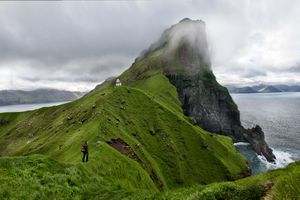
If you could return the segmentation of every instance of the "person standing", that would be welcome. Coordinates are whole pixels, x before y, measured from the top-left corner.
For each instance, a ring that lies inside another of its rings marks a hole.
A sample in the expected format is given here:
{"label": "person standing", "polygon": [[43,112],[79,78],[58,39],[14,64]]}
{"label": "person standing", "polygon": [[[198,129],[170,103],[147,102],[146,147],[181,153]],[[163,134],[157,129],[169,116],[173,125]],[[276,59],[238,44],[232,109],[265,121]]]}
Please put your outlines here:
{"label": "person standing", "polygon": [[85,141],[83,145],[82,146],[81,151],[83,154],[82,162],[88,162],[88,141]]}

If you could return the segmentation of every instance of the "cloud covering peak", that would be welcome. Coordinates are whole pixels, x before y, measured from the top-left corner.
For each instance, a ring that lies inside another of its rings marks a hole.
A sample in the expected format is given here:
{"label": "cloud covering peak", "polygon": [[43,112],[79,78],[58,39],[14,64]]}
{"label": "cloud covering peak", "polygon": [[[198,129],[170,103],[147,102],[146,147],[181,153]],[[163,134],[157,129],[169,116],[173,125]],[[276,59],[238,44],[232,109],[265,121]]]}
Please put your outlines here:
{"label": "cloud covering peak", "polygon": [[285,1],[279,0],[275,3],[271,0],[259,1],[214,0],[210,1],[202,0],[198,1],[192,0],[184,1],[168,0],[163,2],[155,1],[90,1],[35,2],[0,2],[0,89],[34,89],[38,87],[50,87],[74,90],[89,90],[108,77],[117,75],[128,68],[140,51],[159,38],[164,29],[186,17],[205,20],[207,36],[213,71],[220,82],[224,84],[243,84],[264,82],[273,83],[300,83],[300,77],[300,46],[299,39],[300,31],[298,27],[300,16],[298,10],[300,3],[296,0]]}

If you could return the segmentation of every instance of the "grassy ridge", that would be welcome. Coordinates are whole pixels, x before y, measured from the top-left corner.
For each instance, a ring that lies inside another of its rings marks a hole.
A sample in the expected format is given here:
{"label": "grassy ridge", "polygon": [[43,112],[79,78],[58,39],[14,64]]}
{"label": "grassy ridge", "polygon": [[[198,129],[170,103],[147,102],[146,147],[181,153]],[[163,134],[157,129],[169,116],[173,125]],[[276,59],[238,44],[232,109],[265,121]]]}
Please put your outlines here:
{"label": "grassy ridge", "polygon": [[283,169],[269,171],[267,173],[243,179],[233,182],[223,182],[206,185],[195,185],[176,189],[168,190],[164,192],[152,191],[148,189],[129,188],[116,183],[107,177],[100,176],[94,165],[77,163],[78,164],[67,164],[59,162],[43,155],[32,155],[23,157],[4,157],[0,158],[0,198],[3,199],[136,199],[140,200],[144,199],[167,200],[180,200],[184,199],[189,200],[196,200],[200,199],[205,200],[228,199],[236,200],[259,199],[263,198],[267,199],[284,200],[298,200],[300,196],[299,180],[300,182],[300,163],[294,163]]}
{"label": "grassy ridge", "polygon": [[0,158],[0,199],[80,199],[123,199],[135,195],[137,199],[145,192],[140,189],[138,194],[134,194],[134,190],[129,188],[124,189],[121,185],[116,183],[111,180],[98,175],[93,167],[89,165],[77,164],[65,164],[52,159],[46,156],[40,155],[30,155],[32,156],[20,157],[6,157]]}
{"label": "grassy ridge", "polygon": [[[21,113],[8,113],[0,114],[0,152],[1,156],[0,161],[0,199],[157,199],[260,199],[263,195],[275,199],[297,199],[299,195],[300,168],[299,163],[292,164],[286,169],[272,171],[266,174],[239,180],[234,182],[224,182],[242,177],[248,170],[245,160],[235,149],[230,138],[206,132],[199,127],[191,124],[189,119],[183,115],[177,95],[176,90],[159,71],[152,71],[150,77],[138,80],[121,87],[115,88],[112,83],[106,83],[81,99],[68,104]],[[106,142],[120,137],[130,148],[138,160],[134,160],[110,146]],[[82,141],[87,139],[90,143],[90,163],[81,163],[80,148]]]}
{"label": "grassy ridge", "polygon": [[257,175],[252,177],[245,178],[234,182],[227,182],[210,184],[205,186],[201,185],[196,185],[191,187],[170,191],[163,193],[159,193],[154,195],[149,199],[167,199],[178,200],[182,199],[195,200],[201,199],[206,200],[226,199],[239,200],[265,199],[284,200],[298,200],[300,197],[300,189],[299,185],[300,181],[300,162],[290,164],[287,168],[282,169],[272,170],[264,174]]}
{"label": "grassy ridge", "polygon": [[[68,104],[21,113],[8,113],[0,114],[0,120],[9,122],[0,124],[0,156],[20,156],[36,154],[42,154],[50,156],[60,162],[77,165],[81,160],[80,146],[84,140],[88,140],[90,144],[90,157],[89,170],[93,169],[98,177],[104,177],[112,183],[128,190],[137,189],[155,191],[163,189],[169,189],[196,184],[204,184],[243,177],[248,169],[245,159],[236,151],[229,138],[209,133],[190,123],[188,118],[183,115],[177,95],[176,90],[160,72],[153,72],[151,77],[117,88],[110,83],[105,84],[79,100]],[[138,162],[121,153],[106,143],[106,142],[120,137],[138,158]]]}

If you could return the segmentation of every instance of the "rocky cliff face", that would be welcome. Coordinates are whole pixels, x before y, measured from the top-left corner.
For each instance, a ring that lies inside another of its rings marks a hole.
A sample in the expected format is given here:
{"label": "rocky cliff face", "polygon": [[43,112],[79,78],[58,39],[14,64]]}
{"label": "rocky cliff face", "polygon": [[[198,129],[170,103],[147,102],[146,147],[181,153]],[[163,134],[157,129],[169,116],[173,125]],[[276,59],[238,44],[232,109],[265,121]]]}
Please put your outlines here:
{"label": "rocky cliff face", "polygon": [[228,93],[226,89],[221,86],[216,82],[215,78],[212,73],[207,72],[207,74],[201,75],[193,75],[189,76],[177,75],[172,75],[166,74],[172,84],[176,86],[178,92],[179,98],[182,103],[182,107],[185,115],[188,116],[192,116],[199,126],[206,130],[220,134],[225,135],[231,134],[235,141],[240,141],[244,139],[241,133],[241,129],[240,116],[237,107]]}
{"label": "rocky cliff face", "polygon": [[240,114],[238,109],[227,90],[227,89],[218,84],[212,73],[206,72],[208,74],[187,76],[170,74],[166,74],[172,84],[176,86],[180,101],[181,101],[183,110],[186,116],[191,116],[194,118],[194,122],[204,129],[213,132],[224,135],[231,136],[235,142],[243,141],[250,143],[254,151],[260,155],[264,155],[268,161],[273,162],[275,157],[270,149],[264,139],[264,134],[262,130],[258,125],[252,129],[246,129],[241,125],[240,118]]}
{"label": "rocky cliff face", "polygon": [[[182,20],[177,24],[172,26],[164,32],[160,39],[147,50],[138,58],[133,66],[139,66],[140,70],[149,70],[155,68],[159,68],[162,72],[177,89],[180,101],[185,115],[193,118],[193,123],[198,125],[208,131],[232,137],[235,142],[242,141],[246,141],[250,143],[256,153],[264,155],[268,161],[274,161],[275,157],[266,143],[264,139],[264,134],[260,128],[255,128],[247,130],[241,125],[239,111],[236,105],[232,99],[227,89],[218,83],[211,69],[211,65],[205,31],[205,23],[200,20],[191,20],[187,18]],[[142,71],[138,72],[142,75]]]}

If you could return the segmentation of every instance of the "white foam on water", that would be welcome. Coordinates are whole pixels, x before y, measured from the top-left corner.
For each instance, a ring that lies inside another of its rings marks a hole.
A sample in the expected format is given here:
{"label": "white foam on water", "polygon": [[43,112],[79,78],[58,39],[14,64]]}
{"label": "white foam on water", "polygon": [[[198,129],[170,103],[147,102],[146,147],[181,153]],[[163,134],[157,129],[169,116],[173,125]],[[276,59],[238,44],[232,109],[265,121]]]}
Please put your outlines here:
{"label": "white foam on water", "polygon": [[274,154],[276,158],[275,163],[268,162],[264,156],[259,155],[257,156],[260,161],[266,166],[267,170],[274,169],[282,168],[293,162],[296,162],[292,159],[292,155],[289,153],[284,151],[278,150],[273,149],[273,154]]}
{"label": "white foam on water", "polygon": [[251,143],[243,142],[238,142],[233,144],[235,145],[233,146],[249,146],[250,144]]}

